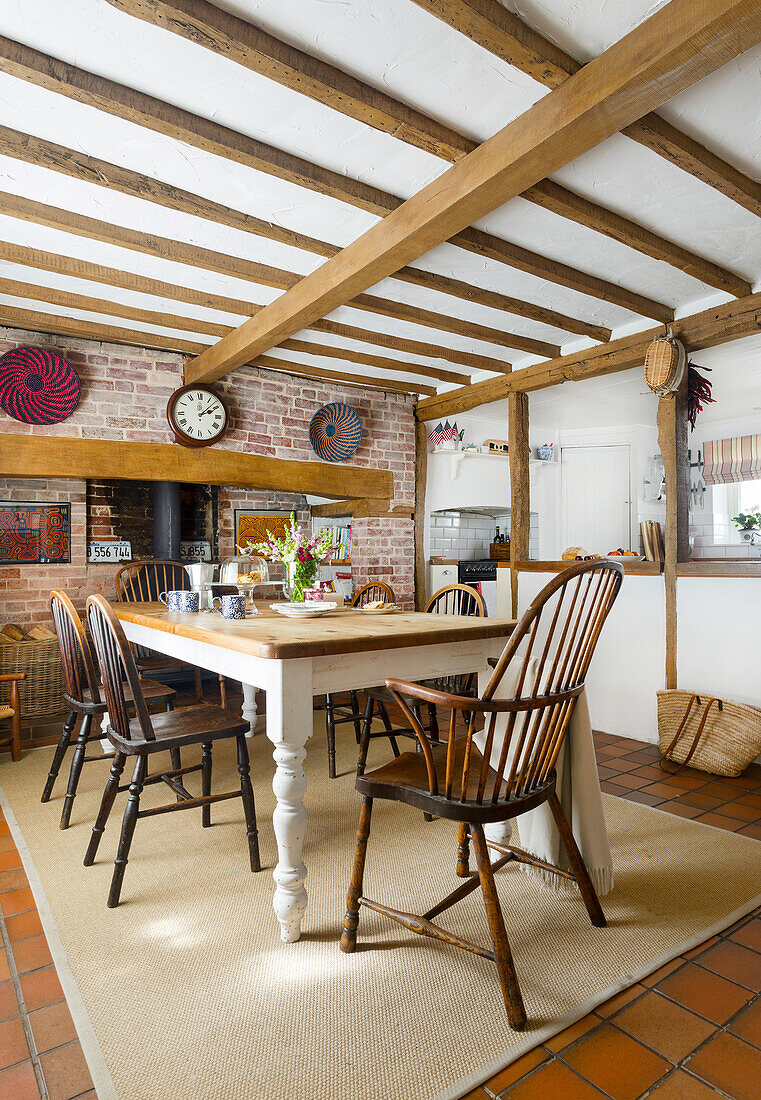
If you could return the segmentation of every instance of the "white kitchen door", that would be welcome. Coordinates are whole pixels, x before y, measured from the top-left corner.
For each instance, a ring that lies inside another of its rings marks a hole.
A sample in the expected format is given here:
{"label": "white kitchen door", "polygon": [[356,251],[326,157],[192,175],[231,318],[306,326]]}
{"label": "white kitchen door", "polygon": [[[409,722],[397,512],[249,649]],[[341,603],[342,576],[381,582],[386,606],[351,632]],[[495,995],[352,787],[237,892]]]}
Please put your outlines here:
{"label": "white kitchen door", "polygon": [[593,554],[603,555],[618,548],[631,549],[630,450],[628,445],[605,446],[563,446],[561,456],[561,551],[571,546],[578,546]]}

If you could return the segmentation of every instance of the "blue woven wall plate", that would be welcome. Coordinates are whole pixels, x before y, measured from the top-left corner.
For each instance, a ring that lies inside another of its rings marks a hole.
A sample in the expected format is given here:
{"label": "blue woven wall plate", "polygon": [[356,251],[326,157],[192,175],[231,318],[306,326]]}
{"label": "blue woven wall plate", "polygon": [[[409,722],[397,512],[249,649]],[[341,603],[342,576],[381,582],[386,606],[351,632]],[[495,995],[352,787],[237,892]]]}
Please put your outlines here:
{"label": "blue woven wall plate", "polygon": [[329,462],[339,462],[348,459],[356,450],[362,437],[362,426],[360,418],[356,410],[344,403],[334,402],[322,407],[316,412],[310,423],[309,430],[310,443],[317,456]]}

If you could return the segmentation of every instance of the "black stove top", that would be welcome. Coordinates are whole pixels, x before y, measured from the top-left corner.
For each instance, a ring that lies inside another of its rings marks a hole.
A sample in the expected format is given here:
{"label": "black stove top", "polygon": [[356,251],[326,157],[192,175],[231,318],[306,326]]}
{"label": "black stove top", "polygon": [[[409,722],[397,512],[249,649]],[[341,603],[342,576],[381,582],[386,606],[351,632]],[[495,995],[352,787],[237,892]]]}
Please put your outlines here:
{"label": "black stove top", "polygon": [[477,559],[475,560],[461,560],[458,564],[458,577],[461,582],[468,580],[496,580],[497,563],[494,559]]}

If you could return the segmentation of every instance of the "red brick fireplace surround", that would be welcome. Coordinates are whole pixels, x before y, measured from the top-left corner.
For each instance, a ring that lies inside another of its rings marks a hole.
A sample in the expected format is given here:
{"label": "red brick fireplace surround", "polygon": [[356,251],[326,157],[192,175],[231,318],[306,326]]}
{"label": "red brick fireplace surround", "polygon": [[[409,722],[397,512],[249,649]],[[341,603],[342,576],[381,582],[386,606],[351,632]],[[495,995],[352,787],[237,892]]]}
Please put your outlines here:
{"label": "red brick fireplace surround", "polygon": [[[331,401],[344,401],[356,408],[363,422],[363,438],[351,464],[393,471],[396,506],[414,507],[414,398],[407,396],[319,382],[249,367],[215,385],[230,408],[232,428],[217,447],[294,460],[316,461],[308,440],[308,424],[317,408]],[[182,355],[0,328],[0,354],[20,345],[42,346],[63,355],[77,370],[83,387],[80,405],[70,418],[53,426],[24,425],[0,412],[0,450],[4,432],[163,443],[174,442],[165,417],[166,400],[183,382]],[[86,595],[96,590],[112,597],[115,566],[86,564],[87,538],[117,536],[127,510],[123,501],[118,506],[107,484],[68,478],[64,468],[56,479],[0,479],[0,500],[71,502],[72,560],[70,565],[0,566],[0,622],[16,622],[23,626],[48,620],[48,592],[51,587],[63,587],[81,609]],[[412,608],[414,592],[413,521],[399,518],[353,520],[353,575],[356,586],[378,577],[392,581],[399,603]],[[241,507],[266,508],[303,507],[303,497],[222,487],[218,491],[218,555],[233,554],[233,511]],[[132,493],[133,510],[139,513],[139,502]]]}

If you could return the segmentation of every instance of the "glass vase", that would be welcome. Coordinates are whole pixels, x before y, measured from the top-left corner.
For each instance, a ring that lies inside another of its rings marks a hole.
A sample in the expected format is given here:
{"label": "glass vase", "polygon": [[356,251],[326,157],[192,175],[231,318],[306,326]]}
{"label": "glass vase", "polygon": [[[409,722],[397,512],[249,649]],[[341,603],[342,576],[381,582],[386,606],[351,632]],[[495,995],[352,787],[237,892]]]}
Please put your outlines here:
{"label": "glass vase", "polygon": [[306,562],[295,562],[287,563],[286,574],[283,584],[283,592],[287,600],[291,602],[305,602],[305,591],[315,586],[318,569],[318,563],[313,560]]}

